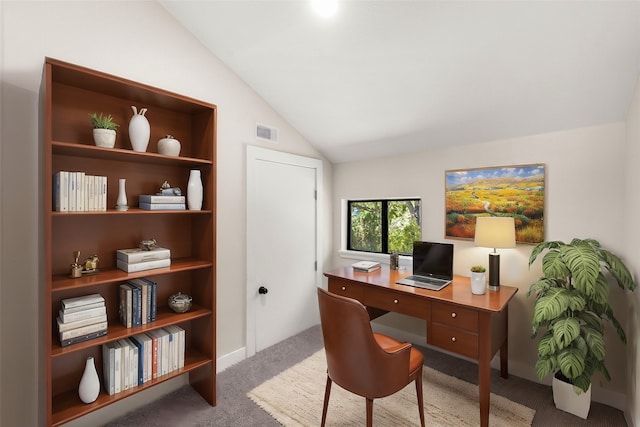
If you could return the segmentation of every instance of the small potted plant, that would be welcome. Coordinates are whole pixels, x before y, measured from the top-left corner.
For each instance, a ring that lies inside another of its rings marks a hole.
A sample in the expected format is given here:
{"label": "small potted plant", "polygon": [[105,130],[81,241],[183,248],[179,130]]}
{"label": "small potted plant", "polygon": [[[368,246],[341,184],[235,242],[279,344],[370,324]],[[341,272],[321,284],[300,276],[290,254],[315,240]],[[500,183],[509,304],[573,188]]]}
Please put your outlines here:
{"label": "small potted plant", "polygon": [[89,117],[94,129],[93,130],[94,141],[96,146],[107,148],[113,148],[115,145],[116,135],[116,131],[119,125],[114,122],[111,115],[107,115],[92,113],[94,114],[89,114]]}
{"label": "small potted plant", "polygon": [[486,268],[480,265],[476,265],[471,267],[471,286],[472,294],[481,295],[485,293],[486,287],[486,275],[485,277]]}
{"label": "small potted plant", "polygon": [[611,322],[621,340],[626,343],[626,336],[609,303],[610,283],[615,283],[623,290],[632,291],[637,287],[631,273],[619,257],[601,247],[598,241],[591,239],[573,239],[569,244],[559,241],[542,242],[533,249],[529,261],[529,267],[542,252],[546,251],[542,259],[542,276],[530,286],[527,296],[536,294],[532,322],[532,338],[536,338],[539,331],[544,332],[538,343],[538,359],[535,370],[540,380],[553,373],[552,388],[556,407],[583,418],[588,416],[591,397],[591,378],[597,372],[601,372],[606,379],[611,380],[605,365],[605,322]]}

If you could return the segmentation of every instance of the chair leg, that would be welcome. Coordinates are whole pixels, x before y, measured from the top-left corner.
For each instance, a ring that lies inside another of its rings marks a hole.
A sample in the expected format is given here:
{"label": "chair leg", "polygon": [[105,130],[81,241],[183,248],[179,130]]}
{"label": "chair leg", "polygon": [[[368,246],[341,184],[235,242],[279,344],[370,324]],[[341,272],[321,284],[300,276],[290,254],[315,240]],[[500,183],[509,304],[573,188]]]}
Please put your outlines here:
{"label": "chair leg", "polygon": [[372,427],[373,423],[373,399],[366,398],[366,423],[367,427]]}
{"label": "chair leg", "polygon": [[327,374],[327,379],[326,383],[324,400],[322,416],[321,423],[321,427],[325,426],[327,412],[330,393],[331,389],[332,381],[328,375]]}
{"label": "chair leg", "polygon": [[424,405],[423,394],[422,374],[420,373],[416,378],[415,382],[418,402],[418,407],[420,419],[420,423],[421,427],[425,427]]}

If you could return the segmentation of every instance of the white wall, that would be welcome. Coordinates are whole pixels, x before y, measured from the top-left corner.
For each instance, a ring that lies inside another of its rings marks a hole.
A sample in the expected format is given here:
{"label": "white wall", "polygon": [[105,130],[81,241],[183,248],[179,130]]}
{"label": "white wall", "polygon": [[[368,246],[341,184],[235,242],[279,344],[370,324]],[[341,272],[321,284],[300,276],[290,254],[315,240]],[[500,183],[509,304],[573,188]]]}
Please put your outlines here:
{"label": "white wall", "polygon": [[[112,2],[0,1],[2,97],[1,101],[0,192],[0,225],[2,264],[0,276],[1,387],[0,425],[37,425],[44,406],[41,380],[43,365],[37,361],[43,350],[38,334],[43,325],[38,302],[43,287],[41,225],[43,195],[40,139],[38,133],[38,100],[44,56],[78,64],[206,101],[218,105],[218,237],[218,308],[218,358],[245,348],[245,145],[251,144],[316,158],[322,158],[316,150],[234,74],[215,58],[156,2],[142,1]],[[77,425],[95,425],[105,422],[115,413],[121,412],[179,385],[183,379],[140,394],[83,419]],[[280,128],[280,143],[276,145],[261,143],[253,136],[256,121]],[[325,190],[330,190],[331,165],[324,160]],[[326,206],[327,220],[322,229],[331,230]],[[329,258],[327,243],[324,258]]]}
{"label": "white wall", "polygon": [[[623,221],[624,195],[625,123],[615,123],[606,125],[459,147],[433,150],[411,155],[334,165],[334,206],[339,206],[341,199],[371,197],[420,196],[423,201],[423,240],[444,241],[444,171],[452,169],[542,163],[546,164],[545,239],[569,241],[574,237],[598,239],[603,245],[626,260],[630,260],[636,252],[626,253],[625,237],[626,229]],[[520,244],[515,250],[501,250],[501,283],[520,288],[510,307],[509,344],[510,372],[535,380],[536,342],[530,338],[533,298],[525,297],[529,286],[540,274],[540,260],[528,271],[528,260],[533,246]],[[626,350],[612,328],[607,333],[607,366],[613,379],[609,384],[598,375],[594,380],[594,398],[622,408],[626,389]],[[447,240],[455,244],[454,273],[468,276],[471,264],[487,263],[488,249],[475,247],[471,241]],[[415,334],[424,334],[424,323],[415,319],[389,315],[379,321],[385,325],[399,327]],[[622,324],[626,323],[625,295],[614,288],[614,310]],[[334,227],[335,254],[340,241],[340,228]],[[334,255],[334,263],[344,265],[354,261]],[[334,208],[333,222],[340,225],[340,213]]]}
{"label": "white wall", "polygon": [[[627,139],[625,172],[626,178],[624,217],[626,240],[625,253],[630,254],[638,254],[640,250],[640,225],[637,220],[637,213],[640,209],[640,199],[638,195],[638,187],[640,183],[640,169],[638,165],[640,161],[640,77],[639,77],[627,118],[626,135]],[[640,426],[640,352],[638,348],[640,344],[640,288],[634,295],[629,298],[628,313],[628,319],[626,330],[628,339],[627,346],[627,375],[629,379],[627,386],[628,407],[626,411],[628,426],[633,427]],[[629,265],[637,281],[640,276],[640,261],[637,256],[633,257],[629,256]]]}

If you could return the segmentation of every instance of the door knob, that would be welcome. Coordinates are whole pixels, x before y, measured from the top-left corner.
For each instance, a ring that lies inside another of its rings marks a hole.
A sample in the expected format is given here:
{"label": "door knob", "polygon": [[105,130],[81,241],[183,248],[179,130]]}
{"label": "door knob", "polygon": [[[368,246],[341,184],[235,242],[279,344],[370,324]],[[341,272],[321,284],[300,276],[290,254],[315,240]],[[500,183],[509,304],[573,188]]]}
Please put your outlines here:
{"label": "door knob", "polygon": [[266,287],[262,286],[260,286],[258,290],[259,294],[266,294],[268,293],[268,289]]}

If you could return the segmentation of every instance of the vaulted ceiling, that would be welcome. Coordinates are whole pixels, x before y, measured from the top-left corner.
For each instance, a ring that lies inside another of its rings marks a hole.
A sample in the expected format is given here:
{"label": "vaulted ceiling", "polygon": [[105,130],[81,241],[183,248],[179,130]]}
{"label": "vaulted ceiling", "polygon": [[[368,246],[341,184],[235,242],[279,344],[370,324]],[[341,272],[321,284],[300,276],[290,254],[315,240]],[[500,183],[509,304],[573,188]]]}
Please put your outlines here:
{"label": "vaulted ceiling", "polygon": [[299,132],[334,163],[418,151],[450,145],[468,144],[601,124],[624,120],[640,73],[640,1],[480,1],[391,1],[339,0],[337,15],[324,19],[313,13],[309,0],[281,1],[223,1],[159,0],[166,10],[262,97]]}

